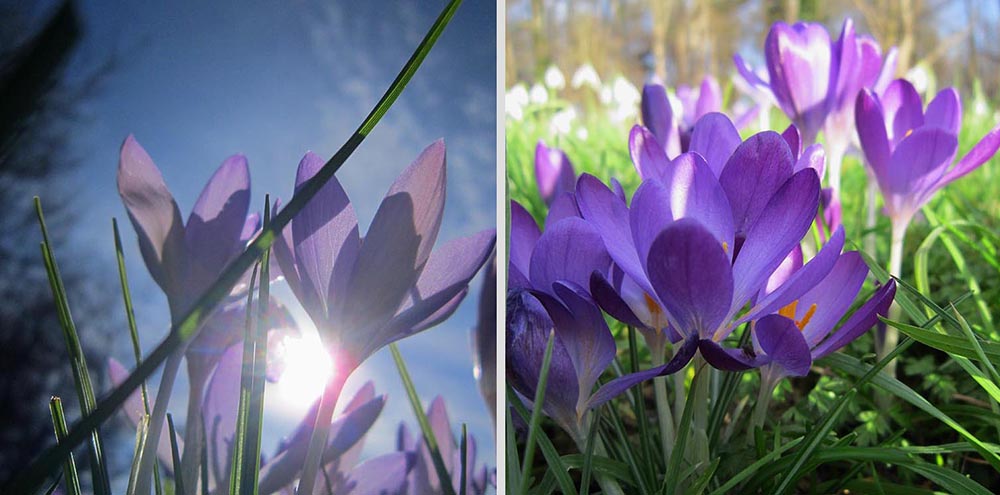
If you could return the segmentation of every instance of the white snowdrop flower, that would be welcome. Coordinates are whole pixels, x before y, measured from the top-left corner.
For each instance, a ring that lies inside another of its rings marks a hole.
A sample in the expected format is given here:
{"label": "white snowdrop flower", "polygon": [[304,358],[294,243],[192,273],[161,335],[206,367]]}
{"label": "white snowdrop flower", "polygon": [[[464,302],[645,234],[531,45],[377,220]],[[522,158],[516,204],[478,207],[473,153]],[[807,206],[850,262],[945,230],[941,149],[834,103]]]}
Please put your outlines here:
{"label": "white snowdrop flower", "polygon": [[531,88],[529,92],[530,98],[531,103],[538,104],[545,104],[548,100],[548,93],[545,87],[538,83],[535,83]]}
{"label": "white snowdrop flower", "polygon": [[554,64],[545,71],[543,79],[546,86],[554,90],[562,90],[566,84],[565,78],[562,72]]}
{"label": "white snowdrop flower", "polygon": [[638,89],[630,82],[622,76],[616,77],[612,88],[614,101],[620,105],[635,105],[639,103],[641,99],[641,95]]}
{"label": "white snowdrop flower", "polygon": [[527,90],[523,84],[519,83],[508,90],[505,95],[505,113],[515,120],[519,120],[523,119],[523,109],[529,102],[529,95]]}
{"label": "white snowdrop flower", "polygon": [[572,107],[568,107],[568,108],[561,110],[554,114],[550,122],[550,131],[556,135],[568,135],[572,129],[572,124],[576,117],[576,110]]}
{"label": "white snowdrop flower", "polygon": [[572,78],[571,84],[573,88],[579,88],[583,86],[587,86],[596,91],[601,91],[601,80],[594,67],[588,63],[583,63],[575,72]]}
{"label": "white snowdrop flower", "polygon": [[930,87],[931,83],[931,76],[922,64],[913,67],[907,71],[906,78],[920,94],[926,94]]}
{"label": "white snowdrop flower", "polygon": [[602,105],[606,106],[611,104],[613,99],[613,91],[611,87],[607,85],[603,85],[599,91],[599,99]]}
{"label": "white snowdrop flower", "polygon": [[589,134],[586,128],[582,127],[581,127],[576,130],[575,134],[578,139],[585,141],[589,138]]}

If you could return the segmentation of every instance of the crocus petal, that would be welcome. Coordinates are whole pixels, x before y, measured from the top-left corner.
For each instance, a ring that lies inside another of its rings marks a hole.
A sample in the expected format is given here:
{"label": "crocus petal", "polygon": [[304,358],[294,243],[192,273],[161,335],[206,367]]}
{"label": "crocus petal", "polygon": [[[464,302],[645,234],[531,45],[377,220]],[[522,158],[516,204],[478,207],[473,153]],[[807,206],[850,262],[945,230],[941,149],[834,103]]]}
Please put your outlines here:
{"label": "crocus petal", "polygon": [[694,335],[705,336],[716,329],[727,316],[733,293],[733,278],[729,259],[716,238],[695,219],[681,219],[666,228],[656,239],[650,248],[647,263],[650,281],[677,331],[687,337]]}
{"label": "crocus petal", "polygon": [[632,128],[629,137],[629,150],[632,161],[640,177],[644,179],[660,177],[664,170],[668,165],[669,159],[659,142],[649,130],[644,127],[637,125]]}
{"label": "crocus petal", "polygon": [[769,83],[761,78],[745,61],[739,54],[734,54],[734,63],[740,76],[744,78],[751,86],[758,90],[765,90],[770,92],[770,87]]}
{"label": "crocus petal", "polygon": [[958,135],[961,129],[962,117],[962,112],[961,101],[958,93],[953,87],[942,89],[928,105],[924,117],[924,125],[939,127],[953,134]]}
{"label": "crocus petal", "polygon": [[[796,321],[801,321],[807,312],[812,312],[811,317],[802,329],[802,333],[810,347],[815,347],[834,327],[848,310],[863,285],[868,273],[868,267],[858,252],[851,251],[841,255],[828,275],[811,290],[798,299],[795,317]],[[811,309],[815,303],[815,310]]]}
{"label": "crocus petal", "polygon": [[369,459],[353,469],[344,482],[343,492],[334,492],[353,495],[372,494],[386,494],[399,493],[404,489],[407,479],[407,475],[414,466],[414,454],[403,452],[394,452]]}
{"label": "crocus petal", "polygon": [[897,67],[898,51],[897,47],[893,46],[888,50],[883,59],[883,64],[877,78],[873,83],[871,87],[876,94],[882,94],[891,82],[894,76]]}
{"label": "crocus petal", "polygon": [[769,276],[780,264],[785,257],[801,240],[809,228],[817,212],[819,200],[819,180],[814,171],[807,169],[795,174],[782,185],[763,209],[758,218],[747,233],[745,242],[733,264],[734,294],[732,301],[732,311],[737,311],[763,286]]}
{"label": "crocus petal", "polygon": [[121,146],[117,180],[118,190],[139,239],[140,250],[148,270],[159,286],[170,296],[180,289],[181,280],[173,280],[177,276],[183,256],[184,225],[178,208],[162,177],[161,173],[147,153],[130,134]]}
{"label": "crocus petal", "polygon": [[[321,314],[331,302],[344,296],[347,279],[357,257],[361,245],[356,214],[347,194],[337,179],[333,177],[295,217],[291,223],[292,242],[300,283],[308,285],[316,296],[315,302],[308,299],[302,302],[314,302],[321,305],[313,311]],[[310,151],[299,162],[296,178],[296,192],[324,166],[325,160]]]}
{"label": "crocus petal", "polygon": [[727,162],[742,141],[736,126],[726,115],[716,112],[706,114],[697,121],[693,128],[688,150],[699,154],[704,158],[715,177],[719,177]]}
{"label": "crocus petal", "polygon": [[654,179],[643,181],[635,192],[629,212],[629,225],[631,229],[632,240],[641,261],[645,262],[650,246],[663,229],[670,225],[675,220],[671,211],[670,192],[666,185],[660,181]]}
{"label": "crocus petal", "polygon": [[890,160],[891,173],[885,186],[885,192],[902,196],[909,196],[927,189],[943,176],[955,153],[958,145],[957,137],[939,128],[921,127],[902,140],[894,151]]}
{"label": "crocus petal", "polygon": [[[506,303],[506,333],[507,379],[516,391],[527,397],[534,397],[550,332],[554,331],[554,324],[547,311],[536,295],[524,290],[517,289],[508,292]],[[546,413],[565,427],[572,429],[576,422],[576,408],[579,395],[577,375],[570,358],[560,339],[555,336],[543,408]]]}
{"label": "crocus petal", "polygon": [[720,112],[722,105],[722,94],[720,86],[714,77],[708,75],[703,78],[700,86],[697,100],[695,106],[695,119],[699,119],[703,116],[711,112]]}
{"label": "crocus petal", "polygon": [[[527,282],[529,272],[531,255],[540,236],[541,232],[533,217],[517,201],[511,201],[510,208],[510,231],[509,268],[512,276],[514,271],[519,275],[518,279]],[[512,277],[510,282],[514,282]]]}
{"label": "crocus petal", "polygon": [[241,244],[248,242],[261,230],[261,215],[255,212],[247,215],[244,224],[239,236]]}
{"label": "crocus petal", "polygon": [[[670,211],[674,219],[685,218],[694,218],[707,228],[726,249],[731,256],[732,250],[727,248],[733,246],[735,229],[733,222],[732,211],[725,191],[703,158],[695,153],[685,153],[673,160],[663,179],[665,185],[669,190]],[[636,242],[641,257],[646,254]]]}
{"label": "crocus petal", "polygon": [[545,222],[546,228],[558,221],[564,218],[573,217],[580,217],[580,214],[575,195],[570,192],[564,192],[552,201]]}
{"label": "crocus petal", "polygon": [[812,361],[809,347],[794,321],[783,316],[775,315],[768,315],[757,321],[754,326],[753,331],[757,342],[766,355],[767,362],[779,364],[787,374],[794,376],[805,376],[808,372]]}
{"label": "crocus petal", "polygon": [[891,82],[880,98],[881,105],[886,125],[886,130],[890,133],[888,137],[892,143],[898,143],[906,136],[908,132],[916,129],[924,125],[923,106],[919,94],[911,83],[903,79],[898,79]]}
{"label": "crocus petal", "polygon": [[[225,473],[224,477],[228,476],[232,441],[236,428],[243,360],[243,345],[232,345],[222,356],[206,389],[202,412],[208,449],[209,472]],[[215,482],[221,481],[217,477]]]}
{"label": "crocus petal", "polygon": [[[679,136],[672,108],[669,102],[664,86],[657,84],[646,84],[643,88],[641,103],[642,122],[655,138],[654,141],[659,143],[661,149],[669,156],[673,156],[680,152]],[[642,170],[639,175],[642,176]]]}
{"label": "crocus petal", "polygon": [[629,210],[624,201],[599,180],[591,175],[583,174],[578,181],[577,188],[578,203],[584,219],[598,230],[609,254],[616,264],[639,284],[647,286],[643,264],[636,252],[630,227]]}
{"label": "crocus petal", "polygon": [[558,281],[569,281],[583,287],[588,286],[591,274],[594,270],[605,271],[609,268],[611,261],[600,234],[594,226],[582,219],[576,218],[568,218],[558,221],[544,232],[538,242],[531,259],[529,276],[532,284],[538,290],[551,293],[553,284]]}
{"label": "crocus petal", "polygon": [[362,332],[366,329],[380,327],[392,317],[415,282],[431,251],[439,230],[444,207],[446,178],[445,165],[445,150],[443,141],[437,141],[424,150],[417,158],[396,180],[384,198],[363,241],[348,284],[349,289],[341,299],[336,311],[335,326],[345,332]]}
{"label": "crocus petal", "polygon": [[782,138],[786,141],[792,154],[793,158],[797,160],[801,155],[802,149],[801,136],[797,128],[794,124],[790,124],[781,134]]}
{"label": "crocus petal", "polygon": [[855,111],[856,124],[859,140],[867,162],[873,171],[878,182],[883,188],[888,180],[888,170],[891,153],[891,149],[886,127],[886,122],[881,104],[877,98],[870,90],[864,89],[857,96]]}
{"label": "crocus petal", "polygon": [[732,211],[733,222],[737,233],[745,235],[748,229],[754,224],[772,196],[792,174],[793,162],[791,152],[786,142],[777,132],[766,131],[751,136],[737,148],[727,163],[720,177],[720,182],[727,195]]}
{"label": "crocus petal", "polygon": [[[863,35],[856,37],[856,41],[859,51],[860,57],[859,62],[858,81],[861,87],[873,87],[875,86],[883,68],[883,62],[880,45],[870,36]],[[847,103],[853,105],[856,94],[856,90],[853,94],[844,94],[847,98]]]}
{"label": "crocus petal", "polygon": [[471,280],[489,258],[494,248],[496,236],[494,229],[487,229],[471,236],[455,239],[433,251],[414,288],[395,317],[383,328],[363,338],[367,343],[366,350],[373,352],[389,343],[414,333],[420,323],[433,315],[449,302],[458,303],[454,299],[457,295],[466,291]]}
{"label": "crocus petal", "polygon": [[718,369],[726,371],[741,371],[757,367],[766,363],[766,358],[754,354],[751,348],[743,349],[728,348],[721,345],[710,339],[703,339],[698,342],[698,349],[701,354],[709,364]]}
{"label": "crocus petal", "polygon": [[543,141],[539,141],[536,147],[535,156],[535,169],[536,181],[540,195],[545,203],[549,204],[563,193],[573,191],[576,180],[575,172],[572,164],[566,154],[558,148],[546,146]]}
{"label": "crocus petal", "polygon": [[550,312],[557,332],[576,370],[581,395],[592,389],[598,378],[614,359],[616,351],[615,341],[600,310],[590,296],[578,286],[557,282],[554,286],[555,292],[568,311],[564,313],[558,309]]}
{"label": "crocus petal", "polygon": [[621,297],[615,289],[602,273],[596,271],[591,275],[590,289],[592,296],[599,306],[612,317],[630,326],[637,327],[644,327],[646,326],[635,314],[629,306]]}
{"label": "crocus petal", "polygon": [[875,294],[845,322],[837,332],[812,350],[813,360],[817,360],[840,349],[874,326],[878,321],[878,315],[886,316],[895,294],[896,286],[894,280],[890,280],[886,285],[877,290]]}
{"label": "crocus petal", "polygon": [[790,118],[799,126],[805,142],[812,143],[825,117],[827,110],[827,99],[831,69],[831,41],[825,28],[817,23],[797,23],[791,26],[779,21],[773,25],[765,41],[765,54],[771,88],[779,105]]}
{"label": "crocus petal", "polygon": [[250,176],[246,158],[241,155],[234,155],[223,162],[203,189],[188,218],[185,229],[185,241],[188,267],[186,281],[186,290],[192,292],[191,296],[197,297],[216,277],[241,247],[240,235],[246,220],[250,197]]}
{"label": "crocus petal", "polygon": [[845,239],[844,229],[840,227],[833,234],[830,239],[810,261],[797,270],[760,300],[749,311],[732,325],[735,326],[752,319],[758,315],[773,313],[802,296],[827,277],[836,264],[844,245]]}
{"label": "crocus petal", "polygon": [[761,294],[766,295],[771,293],[787,282],[792,275],[802,268],[804,260],[801,245],[797,245],[784,259],[775,271],[769,277],[764,289]]}
{"label": "crocus petal", "polygon": [[610,180],[611,188],[615,194],[619,197],[622,203],[627,203],[627,201],[624,189],[620,182],[616,178],[612,177]]}
{"label": "crocus petal", "polygon": [[942,182],[946,184],[958,179],[975,170],[984,163],[992,158],[1000,147],[1000,125],[991,130],[965,155],[961,158],[958,162],[945,176]]}
{"label": "crocus petal", "polygon": [[[136,428],[145,412],[144,406],[139,390],[135,390],[126,400],[122,407],[122,412],[130,426]],[[167,430],[167,425],[164,424],[157,449],[157,458],[170,474],[173,470],[173,460],[169,434]],[[108,358],[108,374],[112,386],[118,387],[128,378],[129,372],[120,362],[113,358]],[[183,438],[177,438],[178,448],[183,449]],[[150,408],[155,402],[155,397],[150,397]]]}
{"label": "crocus petal", "polygon": [[798,172],[806,168],[811,168],[816,171],[817,175],[822,179],[824,173],[825,161],[825,151],[821,144],[817,143],[806,148],[797,161],[793,168],[793,172]]}
{"label": "crocus petal", "polygon": [[628,374],[612,380],[603,385],[600,389],[591,396],[586,405],[588,409],[596,408],[619,395],[637,384],[656,377],[670,375],[684,368],[693,357],[698,348],[698,339],[690,336],[681,346],[668,363],[660,366],[637,372]]}
{"label": "crocus petal", "polygon": [[857,92],[862,85],[861,74],[861,49],[858,45],[852,18],[846,18],[843,23],[841,33],[837,40],[831,44],[831,75],[834,79],[830,88],[829,88],[831,111],[839,111],[852,104]]}

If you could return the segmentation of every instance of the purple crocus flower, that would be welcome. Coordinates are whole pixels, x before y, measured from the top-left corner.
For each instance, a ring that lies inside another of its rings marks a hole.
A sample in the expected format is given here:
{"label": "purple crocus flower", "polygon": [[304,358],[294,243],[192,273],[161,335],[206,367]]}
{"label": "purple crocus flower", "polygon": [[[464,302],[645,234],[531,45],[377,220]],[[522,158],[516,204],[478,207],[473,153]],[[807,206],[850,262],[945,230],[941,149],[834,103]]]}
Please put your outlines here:
{"label": "purple crocus flower", "polygon": [[[469,281],[488,259],[495,242],[495,230],[491,229],[451,241],[433,251],[444,209],[446,177],[444,142],[437,141],[424,150],[396,180],[382,201],[364,238],[360,236],[356,216],[346,193],[335,177],[328,181],[314,199],[302,209],[275,242],[274,253],[282,272],[293,292],[317,327],[328,352],[333,356],[334,368],[322,400],[317,424],[329,424],[341,386],[353,370],[369,356],[386,345],[434,326],[447,318],[455,311],[467,292]],[[296,180],[297,189],[324,165],[324,160],[308,152],[299,164]],[[309,487],[318,466],[306,466],[304,486]],[[318,451],[308,458],[315,462]]]}
{"label": "purple crocus flower", "polygon": [[688,150],[692,136],[692,130],[696,122],[706,115],[713,112],[722,112],[722,94],[718,83],[714,77],[709,75],[704,78],[697,91],[686,85],[678,85],[676,92],[681,104],[682,111],[680,115],[675,115],[664,86],[657,83],[649,83],[644,86],[642,95],[641,106],[643,123],[655,137],[668,156],[672,158]]}
{"label": "purple crocus flower", "polygon": [[[406,489],[403,493],[414,495],[442,493],[441,484],[426,443],[420,433],[412,434],[404,422],[399,428],[397,434],[397,450],[414,458],[413,466],[406,478]],[[450,420],[442,396],[437,396],[432,401],[426,413],[452,486],[456,493],[461,493],[462,459],[460,445],[454,434]],[[474,437],[468,436],[465,462],[466,472],[466,484],[464,492],[473,495],[483,495],[487,489],[489,472],[486,466],[476,469],[476,442]],[[382,493],[373,491],[357,493]]]}
{"label": "purple crocus flower", "polygon": [[890,51],[883,60],[880,47],[871,37],[856,35],[852,19],[844,20],[840,37],[833,41],[824,26],[818,23],[801,22],[790,25],[778,21],[772,26],[765,41],[765,56],[768,72],[768,80],[761,79],[737,54],[735,61],[738,71],[751,86],[771,91],[778,105],[800,130],[807,145],[814,143],[820,130],[824,130],[824,137],[830,161],[830,182],[835,191],[839,190],[841,160],[854,137],[853,100],[861,88],[883,88],[895,70],[895,50]]}
{"label": "purple crocus flower", "polygon": [[495,254],[488,263],[480,294],[477,323],[473,333],[473,344],[474,374],[477,380],[480,392],[492,417],[495,426],[497,408],[496,366],[496,349],[497,327],[496,309],[497,305],[496,290],[497,281],[496,274],[496,259]]}
{"label": "purple crocus flower", "polygon": [[540,139],[535,150],[535,167],[536,183],[541,197],[546,205],[550,205],[564,193],[573,191],[576,180],[576,175],[572,163],[564,151],[554,147],[549,147]]}
{"label": "purple crocus flower", "polygon": [[[596,227],[623,278],[608,280],[595,273],[590,290],[608,313],[627,323],[638,326],[648,321],[638,316],[645,307],[659,316],[686,342],[685,346],[693,342],[712,365],[725,369],[743,369],[760,364],[759,360],[739,350],[726,349],[719,345],[738,325],[759,318],[792,303],[830,272],[844,243],[843,231],[838,229],[820,252],[790,279],[767,292],[764,285],[804,237],[816,215],[819,198],[819,179],[809,159],[796,161],[785,137],[773,132],[763,132],[740,144],[719,171],[697,153],[687,153],[671,161],[651,146],[642,146],[640,170],[651,171],[637,190],[629,207],[600,182],[584,174],[576,187],[581,215]],[[638,290],[623,290],[626,276]],[[763,332],[788,330],[783,328],[765,328]],[[765,353],[779,352],[765,346]],[[762,338],[762,344],[775,341]]]}
{"label": "purple crocus flower", "polygon": [[1000,147],[1000,126],[991,130],[964,156],[955,163],[961,121],[962,109],[959,93],[952,88],[943,89],[924,109],[919,94],[908,81],[900,79],[892,82],[880,97],[868,89],[858,94],[856,102],[856,122],[863,151],[883,196],[885,207],[895,229],[904,231],[915,213],[941,188],[973,171],[991,158]]}
{"label": "purple crocus flower", "polygon": [[[275,255],[291,288],[317,326],[331,353],[340,360],[338,371],[348,373],[371,354],[387,344],[426,329],[449,317],[464,297],[470,280],[489,257],[495,241],[495,231],[491,229],[447,243],[431,253],[442,219],[445,195],[445,151],[443,142],[438,141],[426,149],[399,177],[386,194],[365,237],[360,237],[356,217],[347,194],[335,178],[328,182],[314,200],[301,211],[275,243]],[[325,163],[316,154],[308,153],[298,165],[297,187],[313,176]]]}

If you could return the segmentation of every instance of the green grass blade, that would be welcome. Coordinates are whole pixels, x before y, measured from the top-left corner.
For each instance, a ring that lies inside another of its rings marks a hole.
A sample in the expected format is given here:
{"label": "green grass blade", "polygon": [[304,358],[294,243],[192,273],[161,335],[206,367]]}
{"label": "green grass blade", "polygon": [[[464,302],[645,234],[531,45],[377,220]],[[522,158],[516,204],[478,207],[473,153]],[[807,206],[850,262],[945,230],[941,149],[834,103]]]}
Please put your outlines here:
{"label": "green grass blade", "polygon": [[581,473],[580,490],[580,495],[589,495],[589,491],[591,479],[591,472],[593,468],[593,463],[594,451],[598,434],[598,426],[600,422],[595,418],[591,423],[586,443],[584,455],[584,461]]}
{"label": "green grass blade", "polygon": [[43,495],[51,495],[57,490],[59,485],[62,481],[63,477],[63,472],[59,472],[52,483],[50,485],[48,489],[47,488]]}
{"label": "green grass blade", "polygon": [[420,400],[401,354],[396,344],[392,342],[389,346],[403,384],[427,446],[436,472],[440,481],[442,493],[449,495],[456,495],[451,480],[444,462],[435,436]]}
{"label": "green grass blade", "polygon": [[[67,431],[65,416],[60,397],[51,397],[49,406],[57,442],[61,442],[65,438]],[[63,476],[66,481],[66,488],[68,495],[81,495],[81,488],[78,474],[72,453],[65,461],[63,471]],[[58,484],[58,477],[56,484]]]}
{"label": "green grass blade", "polygon": [[140,462],[145,446],[149,423],[149,415],[143,415],[140,419],[139,424],[137,425],[133,459],[130,472],[126,493],[126,495],[135,495],[136,484],[138,480]]}
{"label": "green grass blade", "polygon": [[527,493],[531,479],[530,473],[533,463],[536,440],[540,430],[545,391],[547,384],[555,338],[554,330],[550,330],[547,342],[533,403],[534,407],[528,421],[529,427],[522,464],[521,471],[524,475],[521,481],[518,493]]}
{"label": "green grass blade", "polygon": [[905,464],[901,464],[901,467],[910,470],[935,483],[951,493],[958,495],[991,495],[991,492],[978,483],[953,470],[938,466],[933,464],[921,462],[922,463]]}
{"label": "green grass blade", "polygon": [[[987,445],[958,423],[909,387],[896,379],[883,374],[870,377],[872,383],[906,401],[944,423],[953,429],[969,442],[996,470],[1000,471],[1000,457]],[[869,376],[874,368],[861,362],[855,358],[839,353],[835,353],[824,358],[827,363],[840,370],[855,376]]]}
{"label": "green grass blade", "polygon": [[234,437],[229,490],[230,495],[240,494],[244,481],[245,458],[248,454],[247,449],[248,424],[250,393],[252,387],[255,351],[253,347],[255,343],[253,336],[254,328],[256,321],[253,309],[253,300],[256,281],[260,264],[254,266],[249,282],[249,286],[247,294],[245,323],[239,399],[238,405],[236,427]]}
{"label": "green grass blade", "polygon": [[[177,437],[172,414],[168,413],[166,417],[169,430],[169,438],[171,446],[172,461],[174,466],[181,466],[181,461],[177,441]],[[175,471],[174,476],[175,486],[174,495],[185,495],[186,491],[183,482],[183,476],[180,475],[179,471]]]}
{"label": "green grass blade", "polygon": [[56,470],[72,449],[86,439],[100,425],[114,414],[131,394],[146,379],[171,355],[184,343],[190,340],[213,309],[222,302],[241,277],[274,241],[276,234],[286,227],[291,220],[322,188],[334,175],[380,121],[408,84],[454,15],[462,0],[451,0],[433,24],[389,88],[358,128],[317,173],[302,185],[286,206],[274,216],[272,223],[255,238],[240,255],[235,258],[193,307],[172,326],[168,335],[126,379],[70,430],[64,442],[45,450],[25,469],[1,488],[1,493],[23,493],[35,490]]}
{"label": "green grass blade", "polygon": [[[135,363],[138,368],[142,360],[141,349],[130,291],[124,257],[124,251],[116,218],[112,218],[114,241],[120,286],[121,286],[127,321],[129,329]],[[154,487],[156,495],[163,495],[162,484],[160,474],[159,463],[153,465]],[[146,383],[143,381],[140,386],[142,401],[145,415],[151,414]]]}
{"label": "green grass blade", "polygon": [[[689,393],[685,404],[684,411],[678,425],[676,438],[674,447],[672,451],[664,480],[664,484],[661,493],[668,495],[673,495],[679,484],[679,477],[689,435],[690,435],[693,412],[695,408],[694,400],[697,394],[693,393]],[[695,391],[699,381],[705,379],[705,374],[696,372],[689,390]]]}
{"label": "green grass blade", "polygon": [[[82,414],[90,414],[96,406],[94,392],[85,357],[71,313],[67,295],[53,251],[40,199],[36,196],[33,201],[43,240],[41,244],[42,256],[66,343]],[[93,487],[95,495],[110,495],[110,483],[107,471],[101,436],[99,429],[94,429],[90,436],[90,464]]]}
{"label": "green grass blade", "polygon": [[[517,447],[516,436],[516,429],[513,420],[513,416],[512,407],[505,407],[505,470],[506,486],[511,487],[520,486],[520,479],[523,474],[520,471],[520,461]],[[513,404],[517,399],[512,388],[507,384],[507,404]]]}
{"label": "green grass blade", "polygon": [[[252,386],[250,390],[246,445],[250,455],[245,456],[244,483],[240,491],[240,495],[256,495],[258,491],[261,451],[261,439],[263,426],[265,381],[267,357],[267,321],[269,306],[270,248],[264,252],[260,262],[260,270],[258,304],[258,319],[253,336],[254,359],[252,373]],[[271,218],[270,199],[266,194],[262,227],[268,226]]]}
{"label": "green grass blade", "polygon": [[784,444],[780,447],[768,453],[733,476],[728,479],[729,480],[709,495],[724,495],[735,492],[731,491],[741,483],[752,476],[765,466],[771,463],[785,452],[790,449],[800,444],[803,438],[798,438]]}

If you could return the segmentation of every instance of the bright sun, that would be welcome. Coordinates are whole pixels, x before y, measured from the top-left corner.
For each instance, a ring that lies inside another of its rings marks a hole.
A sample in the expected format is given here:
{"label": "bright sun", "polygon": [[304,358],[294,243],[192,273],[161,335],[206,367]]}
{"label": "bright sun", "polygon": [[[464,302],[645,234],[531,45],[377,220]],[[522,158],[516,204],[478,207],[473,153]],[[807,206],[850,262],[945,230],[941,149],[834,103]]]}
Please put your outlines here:
{"label": "bright sun", "polygon": [[273,350],[277,361],[283,369],[275,385],[277,394],[283,403],[297,409],[307,409],[322,393],[327,380],[332,370],[332,361],[316,333],[303,331],[301,336],[285,336]]}

